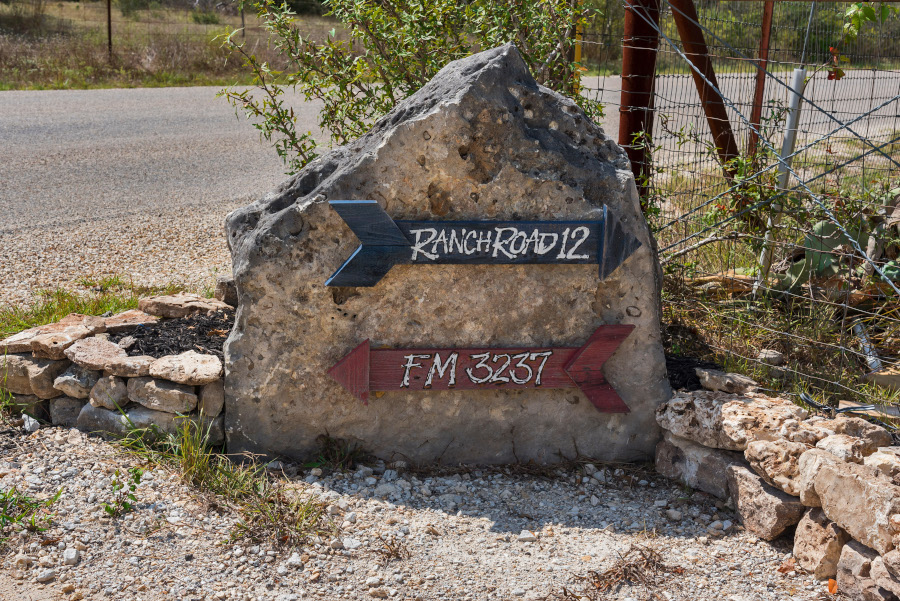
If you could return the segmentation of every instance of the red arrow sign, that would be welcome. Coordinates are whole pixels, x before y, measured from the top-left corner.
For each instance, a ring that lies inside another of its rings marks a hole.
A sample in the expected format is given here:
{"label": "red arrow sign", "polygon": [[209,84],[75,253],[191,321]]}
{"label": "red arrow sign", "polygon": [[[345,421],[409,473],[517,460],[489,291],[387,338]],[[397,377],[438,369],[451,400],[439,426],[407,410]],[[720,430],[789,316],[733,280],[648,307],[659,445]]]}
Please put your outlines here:
{"label": "red arrow sign", "polygon": [[605,378],[601,370],[603,365],[636,326],[632,325],[608,325],[599,327],[582,347],[489,349],[485,348],[449,349],[371,349],[368,340],[359,345],[329,370],[329,375],[367,405],[370,391],[474,389],[494,388],[537,389],[579,388],[600,412],[626,413],[630,410]]}

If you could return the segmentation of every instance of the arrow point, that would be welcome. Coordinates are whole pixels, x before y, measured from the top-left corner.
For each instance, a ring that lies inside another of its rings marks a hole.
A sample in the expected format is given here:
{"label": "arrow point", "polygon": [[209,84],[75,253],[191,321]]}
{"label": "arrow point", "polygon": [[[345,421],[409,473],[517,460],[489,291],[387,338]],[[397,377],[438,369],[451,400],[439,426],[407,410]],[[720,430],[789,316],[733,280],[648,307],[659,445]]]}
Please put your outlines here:
{"label": "arrow point", "polygon": [[597,254],[600,258],[599,274],[601,279],[604,279],[614,272],[623,262],[642,246],[641,242],[629,232],[625,230],[616,216],[604,206],[604,219],[601,252]]}
{"label": "arrow point", "polygon": [[598,410],[605,413],[628,413],[630,410],[615,390],[606,380],[601,368],[614,353],[635,327],[633,323],[599,326],[585,344],[563,368],[572,380]]}
{"label": "arrow point", "polygon": [[367,405],[369,394],[369,365],[370,343],[366,340],[355,348],[330,369],[328,371],[329,375],[355,397],[361,400]]}

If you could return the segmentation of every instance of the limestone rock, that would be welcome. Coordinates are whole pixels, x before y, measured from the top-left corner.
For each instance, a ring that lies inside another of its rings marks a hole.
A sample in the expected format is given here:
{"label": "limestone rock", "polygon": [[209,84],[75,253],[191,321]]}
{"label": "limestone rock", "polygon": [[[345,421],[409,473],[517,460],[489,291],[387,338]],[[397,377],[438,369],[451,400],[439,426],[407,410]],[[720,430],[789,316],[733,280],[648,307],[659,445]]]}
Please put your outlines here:
{"label": "limestone rock", "polygon": [[166,295],[140,299],[138,305],[140,310],[150,315],[165,318],[179,318],[198,313],[208,313],[233,308],[218,299],[210,299],[191,293],[182,292],[172,295]]}
{"label": "limestone rock", "polygon": [[0,355],[0,387],[14,394],[18,394],[29,395],[33,393],[29,377],[29,368],[33,363],[31,355],[17,354],[7,354],[5,355]]}
{"label": "limestone rock", "polygon": [[861,439],[862,443],[861,451],[865,457],[874,452],[880,447],[887,447],[894,443],[889,432],[883,428],[871,423],[864,419],[855,417],[840,416],[834,419],[822,422],[820,426],[831,428],[837,433]]}
{"label": "limestone rock", "polygon": [[[650,458],[660,435],[652,417],[655,407],[670,396],[660,338],[659,269],[624,152],[570,100],[536,84],[516,49],[509,44],[448,64],[434,79],[375,123],[367,135],[321,156],[264,198],[227,216],[226,228],[239,300],[238,318],[226,345],[226,422],[230,452],[252,451],[298,458],[311,457],[319,434],[355,440],[381,458],[401,456],[416,462],[504,463],[520,461],[553,462],[560,453],[571,456],[579,452],[607,461]],[[340,199],[375,199],[392,219],[485,220],[595,220],[605,203],[620,223],[617,252],[622,252],[624,232],[643,244],[602,282],[596,265],[395,265],[376,287],[337,289],[322,285],[358,247],[360,242],[326,201]],[[329,368],[365,340],[390,348],[582,345],[599,324],[634,324],[636,328],[603,367],[604,375],[630,408],[630,414],[601,414],[576,390],[392,391],[362,404],[327,375]]]}
{"label": "limestone rock", "polygon": [[774,366],[780,366],[784,364],[785,359],[784,354],[779,351],[772,349],[763,349],[757,354],[757,359],[763,363]]}
{"label": "limestone rock", "polygon": [[699,378],[701,384],[705,389],[717,392],[723,392],[731,394],[742,394],[756,390],[758,383],[748,377],[739,374],[722,372],[718,370],[703,368],[695,368],[695,372]]}
{"label": "limestone rock", "polygon": [[114,343],[106,339],[97,337],[91,337],[76,342],[65,351],[66,356],[73,362],[87,369],[99,371],[105,370],[107,364],[114,359],[126,356],[126,352]]}
{"label": "limestone rock", "polygon": [[827,451],[844,461],[860,464],[862,464],[864,458],[863,451],[865,444],[862,439],[842,434],[836,434],[822,439],[816,444],[816,448]]}
{"label": "limestone rock", "polygon": [[895,578],[900,578],[900,549],[895,549],[887,553],[882,556],[885,567]]}
{"label": "limestone rock", "polygon": [[888,477],[897,480],[900,475],[900,447],[893,446],[879,448],[876,452],[864,458],[863,464],[875,468]]}
{"label": "limestone rock", "polygon": [[871,577],[877,587],[884,589],[895,595],[900,596],[900,581],[893,575],[888,570],[882,557],[875,557],[871,563]]}
{"label": "limestone rock", "polygon": [[212,419],[200,419],[197,415],[187,416],[180,416],[170,412],[157,411],[141,406],[136,406],[131,408],[126,412],[129,419],[137,429],[150,428],[156,428],[162,434],[177,434],[182,426],[184,420],[191,420],[211,445],[221,445],[224,441],[223,416]]}
{"label": "limestone rock", "polygon": [[158,317],[149,314],[137,309],[128,310],[105,319],[106,328],[108,333],[115,334],[131,330],[139,326],[152,324],[158,321]]}
{"label": "limestone rock", "polygon": [[128,403],[128,392],[126,382],[123,378],[107,375],[103,375],[91,390],[89,398],[90,404],[96,407],[102,407],[113,410],[123,407]]}
{"label": "limestone rock", "polygon": [[87,399],[91,390],[100,378],[100,372],[86,369],[76,364],[71,364],[63,373],[54,380],[53,387],[70,397],[77,399]]}
{"label": "limestone rock", "polygon": [[223,411],[225,401],[224,394],[224,381],[220,379],[216,381],[205,385],[200,389],[198,409],[204,416],[213,418],[219,415]]}
{"label": "limestone rock", "polygon": [[34,356],[39,357],[58,360],[65,359],[65,350],[77,341],[91,336],[93,332],[89,328],[82,326],[74,326],[58,332],[37,335],[31,341],[31,348]]}
{"label": "limestone rock", "polygon": [[896,601],[897,597],[893,594],[877,585],[871,575],[872,563],[878,556],[876,552],[855,541],[851,540],[843,547],[838,564],[837,576],[836,580],[839,592],[851,600],[876,601]]}
{"label": "limestone rock", "polygon": [[150,367],[157,359],[153,357],[144,355],[138,356],[116,356],[111,358],[105,365],[105,371],[110,374],[121,377],[141,377],[150,375]]}
{"label": "limestone rock", "polygon": [[36,338],[48,334],[59,333],[71,328],[86,327],[91,334],[104,332],[105,328],[103,318],[72,313],[57,322],[28,329],[0,341],[0,355],[11,353],[23,353],[32,351],[32,341]]}
{"label": "limestone rock", "polygon": [[655,464],[657,472],[669,478],[683,483],[693,488],[706,492],[723,500],[729,497],[728,481],[726,475],[726,468],[731,465],[744,463],[739,453],[705,447],[683,438],[678,437],[668,432],[664,432],[664,439],[658,443],[656,450]]}
{"label": "limestone rock", "polygon": [[236,307],[238,303],[237,291],[233,277],[229,276],[217,276],[214,294],[215,298],[233,307]]}
{"label": "limestone rock", "polygon": [[793,496],[800,496],[800,474],[798,465],[800,457],[808,448],[805,444],[780,440],[775,441],[754,441],[748,444],[744,454],[751,467],[758,474],[769,484]]}
{"label": "limestone rock", "polygon": [[78,416],[76,424],[78,429],[87,432],[103,432],[119,436],[123,436],[128,432],[129,428],[126,417],[117,411],[113,411],[100,407],[95,407],[89,403],[84,405]]}
{"label": "limestone rock", "polygon": [[794,538],[793,554],[798,564],[805,570],[813,574],[815,578],[821,580],[835,577],[837,573],[837,567],[843,546],[850,540],[850,536],[845,531],[828,519],[820,508],[808,509],[797,526]]}
{"label": "limestone rock", "polygon": [[848,532],[854,539],[883,554],[894,548],[893,536],[895,529],[890,520],[896,514],[900,513],[900,488],[873,467],[840,461],[826,451],[814,448],[801,456],[800,467],[804,480],[812,482],[816,498],[827,517]]}
{"label": "limestone rock", "polygon": [[85,400],[63,396],[49,400],[49,408],[50,420],[53,425],[68,428],[76,427],[79,414],[85,404]]}
{"label": "limestone rock", "polygon": [[765,483],[761,477],[748,468],[738,465],[732,465],[727,468],[727,476],[731,495],[746,530],[765,540],[773,540],[783,533],[785,529],[798,523],[802,517],[805,509],[797,499]]}
{"label": "limestone rock", "polygon": [[813,417],[807,420],[799,421],[795,419],[791,419],[785,420],[778,432],[778,437],[791,442],[796,442],[814,446],[818,441],[828,436],[836,434],[834,430],[828,429],[834,425],[822,419]]}
{"label": "limestone rock", "polygon": [[739,451],[746,449],[748,443],[758,439],[771,440],[779,438],[778,432],[787,420],[802,420],[808,413],[786,399],[768,397],[758,394],[735,395],[718,392],[695,391],[691,392],[679,392],[670,400],[657,408],[656,419],[660,427],[676,435],[709,447]]}
{"label": "limestone rock", "polygon": [[181,385],[173,382],[146,377],[128,379],[127,387],[129,399],[152,410],[173,413],[187,413],[195,409],[198,403],[198,399],[192,387]]}
{"label": "limestone rock", "polygon": [[222,363],[218,356],[198,353],[194,351],[188,351],[177,355],[171,355],[165,356],[153,362],[150,366],[150,373],[152,377],[163,379],[190,386],[197,386],[211,383],[219,379],[222,375]]}

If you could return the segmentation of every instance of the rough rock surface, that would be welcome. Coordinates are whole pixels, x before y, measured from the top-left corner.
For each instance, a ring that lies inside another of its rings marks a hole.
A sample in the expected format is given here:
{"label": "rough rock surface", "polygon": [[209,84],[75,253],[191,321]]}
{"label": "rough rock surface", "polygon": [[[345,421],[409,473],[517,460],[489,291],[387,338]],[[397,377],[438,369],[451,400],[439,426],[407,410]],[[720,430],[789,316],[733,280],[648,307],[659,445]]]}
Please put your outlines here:
{"label": "rough rock surface", "polygon": [[163,379],[190,386],[196,386],[208,384],[217,380],[222,376],[222,361],[216,355],[202,354],[193,351],[188,351],[177,355],[171,355],[165,356],[153,362],[150,366],[150,373],[152,377]]}
{"label": "rough rock surface", "polygon": [[864,465],[870,466],[876,468],[883,474],[895,480],[900,474],[900,447],[882,447],[875,452],[864,459]]}
{"label": "rough rock surface", "polygon": [[11,401],[11,406],[16,410],[24,414],[26,414],[38,419],[46,420],[49,416],[49,401],[45,400],[33,395],[27,395],[13,394]]}
{"label": "rough rock surface", "polygon": [[871,563],[871,577],[877,587],[884,589],[897,596],[900,596],[900,581],[889,572],[882,557],[875,557]]}
{"label": "rough rock surface", "polygon": [[804,461],[807,455],[829,453],[818,449],[807,451],[801,459],[801,471],[811,472],[814,489],[825,515],[844,529],[856,540],[882,554],[894,549],[893,536],[894,532],[890,520],[893,515],[900,513],[900,488],[873,467],[838,461],[816,461],[815,457]]}
{"label": "rough rock surface", "polygon": [[108,363],[114,359],[126,356],[126,351],[107,339],[98,337],[91,337],[76,342],[65,351],[66,356],[73,362],[87,369],[103,371]]}
{"label": "rough rock surface", "polygon": [[895,577],[900,578],[900,549],[895,549],[887,553],[882,556],[886,569]]}
{"label": "rough rock surface", "polygon": [[0,384],[2,388],[14,394],[30,395],[33,393],[29,377],[29,368],[33,363],[32,356],[23,354],[8,354],[0,356]]}
{"label": "rough rock surface", "polygon": [[182,292],[177,294],[152,297],[139,300],[139,309],[147,314],[163,318],[179,318],[198,313],[207,313],[232,308],[227,304],[217,299],[210,299],[191,293]]}
{"label": "rough rock surface", "polygon": [[234,282],[234,278],[230,276],[220,276],[216,278],[216,283],[214,293],[215,298],[233,307],[237,307],[238,301],[237,290]]}
{"label": "rough rock surface", "polygon": [[735,464],[745,464],[739,453],[708,448],[683,438],[678,437],[666,431],[663,439],[658,444],[656,449],[655,468],[660,474],[683,483],[692,488],[701,490],[724,500],[730,496],[726,471],[728,466]]}
{"label": "rough rock surface", "polygon": [[221,379],[214,382],[207,384],[200,389],[198,408],[201,413],[208,417],[217,417],[223,410],[225,401],[224,392],[224,383]]}
{"label": "rough rock surface", "polygon": [[128,398],[152,410],[173,413],[188,413],[197,407],[198,399],[193,388],[168,381],[145,377],[132,378],[127,381]]}
{"label": "rough rock surface", "polygon": [[888,591],[878,586],[872,578],[871,572],[872,562],[879,556],[876,552],[851,539],[843,548],[839,561],[836,581],[839,590],[843,595],[852,600],[871,601],[895,601],[896,597]]}
{"label": "rough rock surface", "polygon": [[64,396],[55,398],[49,401],[49,411],[51,423],[54,425],[69,428],[76,427],[79,414],[85,404],[84,400]]}
{"label": "rough rock surface", "polygon": [[758,383],[750,378],[740,374],[730,373],[712,369],[700,368],[696,368],[695,371],[700,381],[701,385],[707,390],[723,392],[731,394],[742,394],[756,390]]}
{"label": "rough rock surface", "polygon": [[757,394],[735,395],[718,392],[695,391],[686,393],[680,392],[657,409],[656,420],[663,429],[708,447],[739,451],[745,450],[748,443],[758,438],[770,440],[778,438],[778,432],[788,420],[803,420],[808,412],[785,399]]}
{"label": "rough rock surface", "polygon": [[201,419],[197,416],[179,416],[173,413],[153,410],[142,406],[134,406],[126,411],[126,415],[135,427],[139,429],[156,427],[161,434],[176,434],[182,426],[185,419],[189,419],[201,428],[201,432],[208,437],[207,441],[213,445],[221,445],[224,441],[223,416],[212,419]]}
{"label": "rough rock surface", "polygon": [[844,461],[860,464],[864,462],[864,455],[865,443],[862,439],[842,434],[836,434],[824,438],[816,443],[816,448],[829,452]]}
{"label": "rough rock surface", "polygon": [[890,446],[893,442],[890,433],[883,428],[864,419],[856,417],[841,416],[834,419],[821,422],[820,425],[834,430],[836,434],[841,434],[861,439],[863,445],[860,451],[866,456],[874,452],[880,447]]}
{"label": "rough rock surface", "polygon": [[805,444],[780,440],[776,441],[754,441],[748,444],[744,454],[754,471],[758,474],[769,484],[793,496],[800,496],[800,485],[799,458],[808,448]]}
{"label": "rough rock surface", "polygon": [[818,417],[813,417],[806,420],[800,421],[793,419],[785,420],[778,432],[778,437],[786,441],[803,443],[809,445],[814,445],[820,440],[837,432],[829,428],[834,426],[831,422]]}
{"label": "rough rock surface", "polygon": [[35,395],[42,399],[48,399],[61,396],[62,392],[54,388],[54,381],[71,364],[67,361],[58,361],[34,357],[29,354],[9,354],[0,356],[0,387],[14,394]]}
{"label": "rough rock surface", "polygon": [[[57,360],[65,359],[65,350],[77,341],[88,337],[96,333],[97,329],[82,325],[68,327],[61,331],[37,335],[31,341],[31,349],[35,357],[39,357]],[[102,318],[99,322],[101,332],[105,328],[102,323]]]}
{"label": "rough rock surface", "polygon": [[845,531],[828,519],[820,508],[808,509],[798,524],[795,532],[793,552],[798,564],[804,569],[812,573],[818,579],[834,578],[837,573],[837,566],[843,546],[850,540],[850,536]]}
{"label": "rough rock surface", "polygon": [[764,540],[773,540],[783,533],[785,529],[798,523],[802,517],[805,509],[797,499],[765,483],[761,477],[748,468],[734,464],[727,469],[727,477],[732,498],[746,529]]}
{"label": "rough rock surface", "polygon": [[[523,461],[550,462],[579,452],[605,460],[650,459],[660,435],[652,417],[656,405],[670,396],[660,338],[659,270],[625,153],[570,100],[537,85],[514,47],[508,44],[449,64],[430,82],[380,120],[362,138],[322,156],[262,200],[231,213],[225,223],[240,302],[235,325],[225,346],[228,449],[303,457],[313,454],[316,437],[323,434],[354,440],[381,457],[402,457],[414,461],[501,463]],[[476,265],[396,266],[373,288],[333,289],[322,285],[358,247],[358,239],[326,201],[339,199],[376,199],[392,219],[477,220],[552,220],[597,218],[605,202],[622,227],[643,245],[605,280],[599,281],[597,265]],[[631,409],[629,414],[601,414],[576,390],[386,392],[363,405],[327,375],[328,369],[367,338],[374,345],[399,348],[581,345],[599,324],[634,324],[636,328],[603,367],[607,379]]]}
{"label": "rough rock surface", "polygon": [[155,323],[160,318],[136,309],[132,309],[104,319],[107,333],[114,334],[131,330],[139,326]]}
{"label": "rough rock surface", "polygon": [[104,432],[120,436],[126,434],[128,430],[127,420],[124,415],[117,411],[111,411],[102,407],[96,407],[87,402],[81,410],[76,421],[77,428],[85,432]]}
{"label": "rough rock surface", "polygon": [[104,331],[102,318],[72,313],[57,322],[28,329],[0,341],[0,355],[11,353],[23,353],[32,351],[32,341],[39,336],[61,332],[73,327],[87,327],[94,332],[100,332]]}
{"label": "rough rock surface", "polygon": [[89,398],[90,404],[96,407],[101,407],[113,410],[125,406],[128,402],[128,393],[126,381],[122,378],[106,375],[99,379],[91,391]]}
{"label": "rough rock surface", "polygon": [[91,390],[100,378],[101,372],[86,369],[76,364],[71,364],[68,369],[55,379],[53,385],[56,389],[69,396],[76,399],[87,399]]}
{"label": "rough rock surface", "polygon": [[157,359],[153,357],[145,355],[137,356],[116,356],[111,358],[105,365],[105,371],[110,374],[121,377],[141,377],[150,375],[150,367]]}

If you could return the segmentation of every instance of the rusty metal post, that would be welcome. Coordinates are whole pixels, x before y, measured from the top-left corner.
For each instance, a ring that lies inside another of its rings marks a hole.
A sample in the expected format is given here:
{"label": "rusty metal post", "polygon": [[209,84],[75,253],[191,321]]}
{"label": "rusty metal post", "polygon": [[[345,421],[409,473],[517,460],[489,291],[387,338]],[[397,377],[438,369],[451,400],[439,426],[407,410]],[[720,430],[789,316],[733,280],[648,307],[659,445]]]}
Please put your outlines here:
{"label": "rusty metal post", "polygon": [[756,73],[755,84],[754,103],[752,108],[750,121],[753,127],[749,133],[747,149],[747,156],[752,159],[756,153],[758,141],[758,132],[760,125],[765,92],[766,76],[773,14],[774,10],[774,0],[766,0],[763,12],[758,60],[758,68]]}
{"label": "rusty metal post", "polygon": [[[693,0],[670,0],[673,18],[683,45],[685,54],[695,67],[691,71],[720,160],[724,164],[738,156],[738,149],[722,97],[714,89],[721,89],[718,84],[703,33],[699,25],[699,18]],[[726,168],[726,175],[733,175],[732,171]]]}
{"label": "rusty metal post", "polygon": [[623,38],[620,113],[618,142],[625,150],[630,160],[638,191],[642,198],[646,195],[649,181],[650,165],[646,138],[635,145],[635,137],[641,134],[652,135],[653,119],[653,93],[659,33],[659,0],[625,0],[624,34]]}

